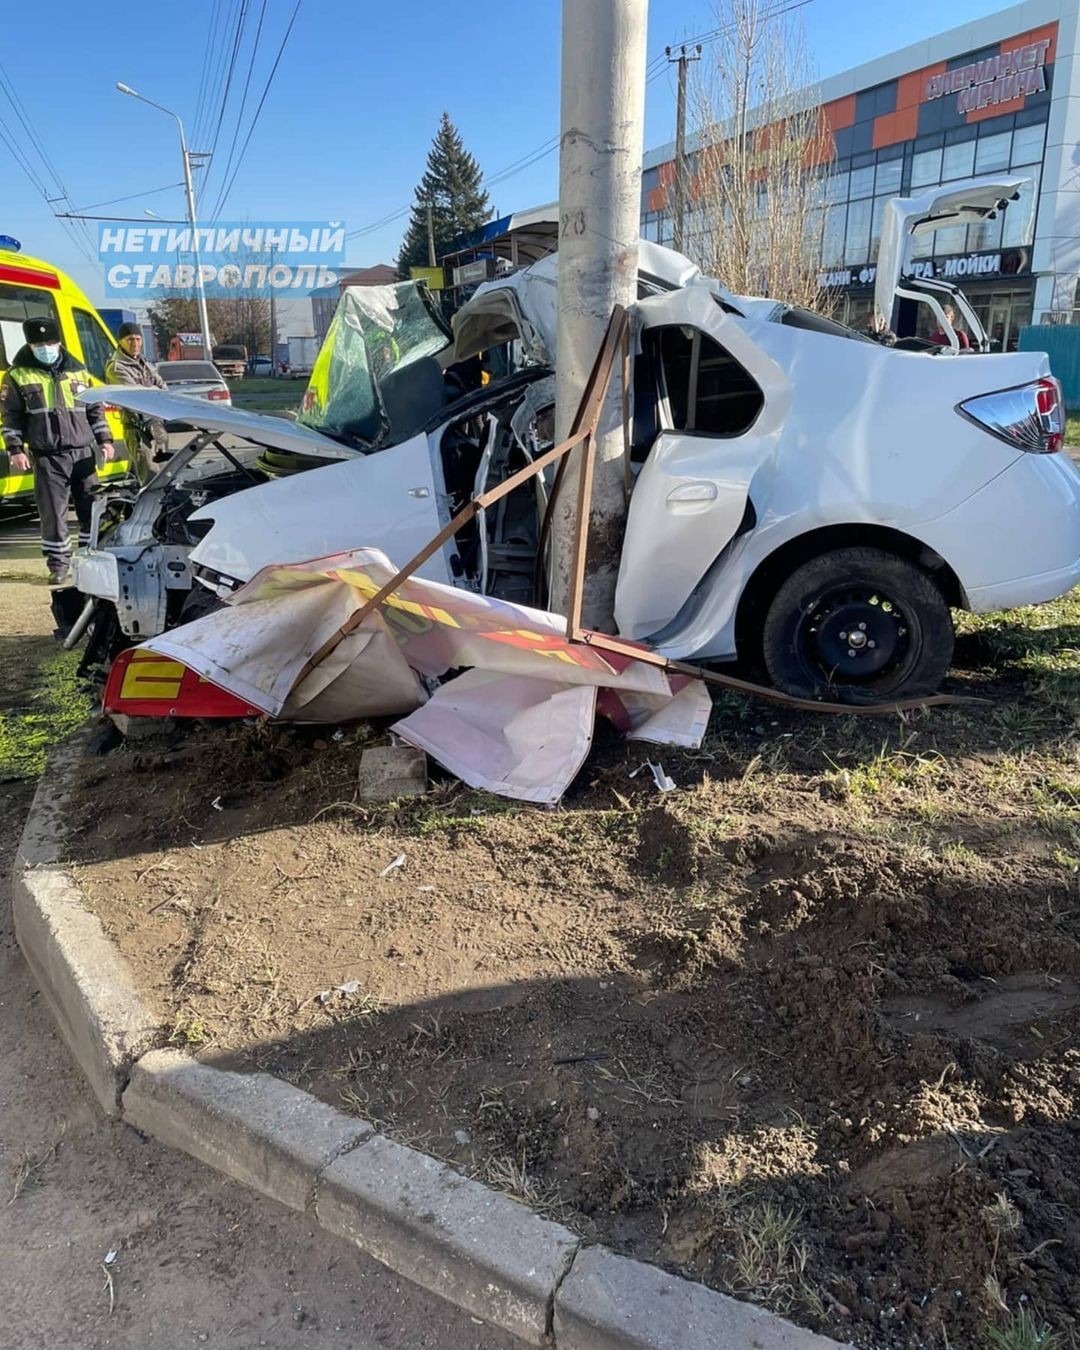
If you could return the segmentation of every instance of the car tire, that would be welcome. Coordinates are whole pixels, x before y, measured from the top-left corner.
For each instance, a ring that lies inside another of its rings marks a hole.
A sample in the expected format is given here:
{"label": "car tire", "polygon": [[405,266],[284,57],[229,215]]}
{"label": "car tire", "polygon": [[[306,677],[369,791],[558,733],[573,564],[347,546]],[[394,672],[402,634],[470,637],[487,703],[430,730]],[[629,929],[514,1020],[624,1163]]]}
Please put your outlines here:
{"label": "car tire", "polygon": [[877,548],[851,547],[834,550],[803,563],[781,585],[768,608],[763,631],[763,656],[770,679],[778,689],[798,697],[862,704],[931,695],[938,689],[951,664],[954,642],[953,620],[945,597],[930,575],[908,560]]}
{"label": "car tire", "polygon": [[217,595],[206,587],[196,582],[190,591],[184,598],[177,621],[178,625],[186,624],[222,608],[224,603]]}

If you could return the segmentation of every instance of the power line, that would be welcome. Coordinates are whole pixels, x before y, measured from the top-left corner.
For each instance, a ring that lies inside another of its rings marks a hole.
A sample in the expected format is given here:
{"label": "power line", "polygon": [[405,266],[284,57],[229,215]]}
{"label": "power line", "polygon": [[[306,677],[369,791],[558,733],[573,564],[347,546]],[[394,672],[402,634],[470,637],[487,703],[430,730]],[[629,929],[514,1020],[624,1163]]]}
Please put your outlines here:
{"label": "power line", "polygon": [[162,192],[184,186],[183,181],[161,186],[157,188],[143,191],[77,208],[72,208],[73,214],[87,213],[104,207],[152,195],[156,195]]}
{"label": "power line", "polygon": [[247,0],[240,0],[240,8],[220,107],[209,153],[209,162],[211,166],[217,147],[226,111],[238,54],[242,40],[247,11]]}
{"label": "power line", "polygon": [[[213,49],[213,37],[216,30],[216,17],[222,0],[213,0],[209,21],[207,27],[199,84],[194,113],[192,119],[192,134],[197,137],[198,129],[201,123],[208,89],[208,79]],[[195,143],[200,143],[196,138]]]}
{"label": "power line", "polygon": [[[558,147],[561,137],[556,135],[495,173],[484,178],[479,185],[479,189],[486,189],[507,180],[555,151]],[[354,239],[368,234],[401,218],[412,210],[414,203],[412,202],[397,208],[385,216],[347,234],[345,239]]]}
{"label": "power line", "polygon": [[[484,189],[501,183],[539,162],[558,148],[561,138],[557,135],[482,181],[480,187]],[[402,218],[412,210],[414,203],[410,203],[394,210],[381,218],[347,233],[346,239],[351,240],[363,237]],[[646,86],[670,70],[666,47],[646,65]],[[734,30],[735,25],[726,25],[686,40],[686,45],[710,45]],[[765,22],[808,5],[812,0],[792,0],[783,7],[764,14]]]}
{"label": "power line", "polygon": [[254,66],[260,42],[267,6],[267,0],[263,0],[250,53],[240,106],[233,128],[233,133],[222,177],[222,183],[228,179],[232,167],[240,130],[246,108]]}
{"label": "power line", "polygon": [[218,39],[216,48],[211,57],[212,63],[208,79],[208,83],[201,124],[194,129],[195,137],[192,144],[202,145],[208,142],[210,130],[218,103],[229,56],[229,44],[220,39],[220,35],[233,26],[242,0],[237,0],[227,19],[225,15],[225,4],[223,3],[216,25]]}
{"label": "power line", "polygon": [[[56,217],[55,202],[64,200],[70,208],[70,199],[51,160],[36,133],[6,72],[0,66],[0,86],[24,130],[30,146],[35,149],[47,174],[52,177],[60,195],[52,197],[41,176],[33,166],[30,156],[18,144],[14,132],[0,123],[0,136],[14,159],[40,194],[52,213]],[[81,222],[77,227],[62,224],[71,242],[91,264],[95,261],[93,253],[93,241],[85,224]]]}
{"label": "power line", "polygon": [[219,197],[212,214],[212,220],[217,221],[226,203],[236,177],[242,165],[245,154],[254,132],[293,27],[302,4],[302,0],[296,0],[290,20],[283,36],[273,64],[270,71],[231,176]]}

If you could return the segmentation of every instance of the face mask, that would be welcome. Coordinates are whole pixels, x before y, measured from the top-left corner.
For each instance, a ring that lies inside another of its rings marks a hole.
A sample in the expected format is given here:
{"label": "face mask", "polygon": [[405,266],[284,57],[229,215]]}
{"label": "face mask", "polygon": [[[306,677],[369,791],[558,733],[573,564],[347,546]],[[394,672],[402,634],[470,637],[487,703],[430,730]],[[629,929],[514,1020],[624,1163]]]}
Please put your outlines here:
{"label": "face mask", "polygon": [[60,348],[59,344],[34,344],[31,349],[36,359],[43,364],[50,365],[54,363],[58,360],[60,352]]}

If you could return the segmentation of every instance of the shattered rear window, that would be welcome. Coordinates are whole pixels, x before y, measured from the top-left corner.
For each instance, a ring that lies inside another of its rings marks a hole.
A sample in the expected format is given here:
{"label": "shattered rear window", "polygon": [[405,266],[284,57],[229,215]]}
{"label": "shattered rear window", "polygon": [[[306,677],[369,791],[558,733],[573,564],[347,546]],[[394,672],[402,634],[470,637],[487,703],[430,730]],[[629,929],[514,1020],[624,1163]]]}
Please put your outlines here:
{"label": "shattered rear window", "polygon": [[448,345],[448,333],[436,318],[420,287],[412,281],[390,286],[346,288],[315,364],[297,422],[336,438],[370,447],[393,440],[393,428],[379,386],[396,372],[419,361],[432,358]]}

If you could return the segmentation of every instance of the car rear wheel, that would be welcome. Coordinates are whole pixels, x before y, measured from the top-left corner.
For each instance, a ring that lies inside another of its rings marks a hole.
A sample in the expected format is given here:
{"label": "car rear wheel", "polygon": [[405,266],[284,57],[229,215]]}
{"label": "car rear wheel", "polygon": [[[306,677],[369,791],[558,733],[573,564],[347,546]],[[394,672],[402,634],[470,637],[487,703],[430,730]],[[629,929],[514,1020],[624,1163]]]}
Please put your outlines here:
{"label": "car rear wheel", "polygon": [[954,634],[950,610],[935,581],[915,564],[881,549],[853,547],[835,550],[800,565],[780,587],[768,608],[763,635],[763,655],[770,678],[779,689],[796,696],[856,704],[925,696],[936,691],[947,673],[953,654]]}

